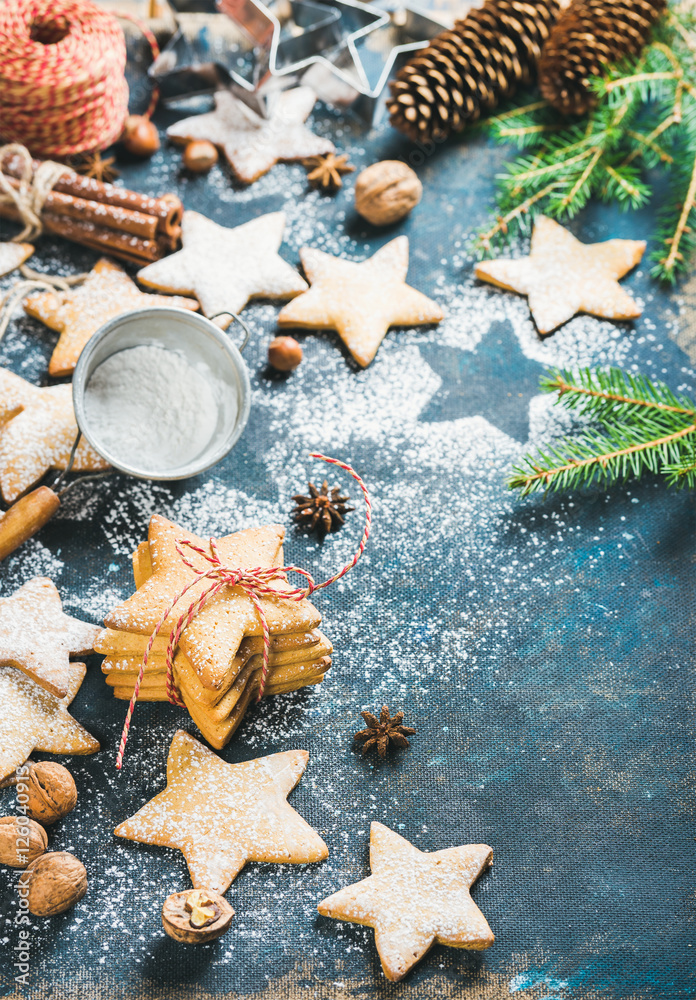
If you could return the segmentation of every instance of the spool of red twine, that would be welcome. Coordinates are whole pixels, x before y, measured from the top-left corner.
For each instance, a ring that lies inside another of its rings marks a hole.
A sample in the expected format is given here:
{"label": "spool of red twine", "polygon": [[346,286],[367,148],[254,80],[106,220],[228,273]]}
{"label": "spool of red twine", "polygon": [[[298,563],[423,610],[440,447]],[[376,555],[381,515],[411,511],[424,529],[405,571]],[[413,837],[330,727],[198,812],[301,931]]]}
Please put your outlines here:
{"label": "spool of red twine", "polygon": [[128,110],[128,89],[125,77],[126,49],[123,31],[115,17],[87,0],[8,0],[0,5],[0,138],[5,142],[21,142],[37,157],[62,157],[106,147],[120,136]]}

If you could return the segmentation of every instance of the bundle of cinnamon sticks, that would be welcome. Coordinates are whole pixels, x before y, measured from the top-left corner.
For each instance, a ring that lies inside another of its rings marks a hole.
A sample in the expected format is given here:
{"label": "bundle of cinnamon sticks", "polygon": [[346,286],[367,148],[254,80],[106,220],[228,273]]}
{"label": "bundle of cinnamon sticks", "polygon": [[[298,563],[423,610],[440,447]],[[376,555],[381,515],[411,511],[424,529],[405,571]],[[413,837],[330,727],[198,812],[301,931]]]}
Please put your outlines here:
{"label": "bundle of cinnamon sticks", "polygon": [[[60,177],[46,199],[40,218],[46,231],[135,264],[145,264],[161,258],[180,246],[183,205],[173,193],[154,198],[82,176],[72,171]],[[10,183],[18,186],[22,163],[18,157],[9,157],[2,168]],[[19,222],[21,217],[14,205],[0,204],[0,217]],[[39,161],[34,161],[34,168],[39,167]]]}

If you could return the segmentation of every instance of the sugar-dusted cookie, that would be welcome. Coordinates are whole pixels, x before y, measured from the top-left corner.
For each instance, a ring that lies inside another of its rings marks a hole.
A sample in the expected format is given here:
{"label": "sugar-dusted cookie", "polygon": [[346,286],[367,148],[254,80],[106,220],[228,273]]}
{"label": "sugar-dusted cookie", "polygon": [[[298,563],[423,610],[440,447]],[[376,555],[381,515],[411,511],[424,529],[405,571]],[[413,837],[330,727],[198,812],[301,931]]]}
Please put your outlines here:
{"label": "sugar-dusted cookie", "polygon": [[303,864],[324,860],[329,853],[322,839],[287,802],[286,798],[304,773],[309,756],[306,751],[292,750],[236,764],[228,764],[184,731],[178,730],[173,739],[167,763],[167,787],[117,828],[115,834],[126,839],[178,849],[185,855],[194,887],[211,888],[223,894],[248,861]]}
{"label": "sugar-dusted cookie", "polygon": [[26,243],[6,242],[0,242],[0,276],[7,274],[25,262],[34,253],[34,247],[30,244]]}
{"label": "sugar-dusted cookie", "polygon": [[407,326],[437,323],[443,318],[443,312],[437,304],[405,283],[409,254],[408,237],[401,236],[386,244],[369,259],[361,263],[333,257],[319,250],[306,247],[300,251],[302,264],[311,284],[311,288],[286,305],[279,314],[278,323],[280,327],[303,327],[313,329],[335,329],[358,364],[364,367],[370,364],[389,328],[394,325]]}
{"label": "sugar-dusted cookie", "polygon": [[137,274],[143,284],[169,292],[180,292],[197,296],[205,316],[240,312],[251,298],[287,299],[307,289],[307,284],[295,269],[278,255],[285,225],[285,212],[276,212],[260,216],[235,228],[223,227],[197,212],[186,211],[182,221],[182,250],[147,266]]}
{"label": "sugar-dusted cookie", "polygon": [[475,276],[509,291],[514,291],[528,297],[530,310],[540,333],[548,334],[580,312],[616,320],[629,320],[641,316],[641,309],[631,296],[620,287],[618,280],[641,261],[646,245],[645,241],[616,239],[594,244],[583,244],[568,231],[550,218],[540,215],[535,222],[529,257],[484,261],[476,265]]}
{"label": "sugar-dusted cookie", "polygon": [[375,941],[385,975],[391,981],[401,980],[434,943],[482,951],[493,943],[494,937],[487,922],[470,896],[469,889],[483,870],[492,864],[492,849],[485,845],[468,845],[429,853],[421,852],[402,837],[378,822],[371,823],[370,847],[371,876],[339,891],[321,902],[317,908],[322,915],[374,927]]}
{"label": "sugar-dusted cookie", "polygon": [[215,92],[215,111],[190,117],[176,123],[168,128],[167,135],[172,141],[185,143],[195,139],[206,139],[220,148],[237,179],[244,183],[251,183],[264,174],[277,162],[302,160],[308,157],[335,151],[333,143],[312,133],[304,124],[316,101],[316,95],[309,87],[302,86],[268,96],[268,117],[262,118],[226,89]]}
{"label": "sugar-dusted cookie", "polygon": [[18,667],[39,685],[59,698],[66,697],[74,670],[69,656],[89,654],[102,629],[64,614],[59,593],[53,582],[49,578],[35,577],[7,598],[0,599],[0,665]]}
{"label": "sugar-dusted cookie", "polygon": [[[42,388],[32,385],[8,370],[0,368],[0,492],[7,503],[11,503],[41,479],[49,469],[65,469],[78,431],[73,408],[71,385],[64,384]],[[109,469],[108,463],[83,438],[78,446],[73,465],[73,471],[95,471]]]}
{"label": "sugar-dusted cookie", "polygon": [[73,700],[86,674],[86,665],[74,662],[70,667],[70,675],[65,696],[61,700],[39,686],[22,672],[12,667],[0,667],[0,781],[11,774],[14,769],[23,764],[34,750],[58,754],[91,754],[100,750],[100,744],[68,712],[68,707]]}
{"label": "sugar-dusted cookie", "polygon": [[130,310],[146,308],[173,307],[195,310],[199,307],[193,299],[149,294],[141,291],[121,267],[107,258],[101,258],[82,284],[68,291],[45,292],[28,297],[24,303],[25,311],[61,334],[49,363],[49,374],[57,377],[71,374],[84,347],[92,335],[108,321]]}

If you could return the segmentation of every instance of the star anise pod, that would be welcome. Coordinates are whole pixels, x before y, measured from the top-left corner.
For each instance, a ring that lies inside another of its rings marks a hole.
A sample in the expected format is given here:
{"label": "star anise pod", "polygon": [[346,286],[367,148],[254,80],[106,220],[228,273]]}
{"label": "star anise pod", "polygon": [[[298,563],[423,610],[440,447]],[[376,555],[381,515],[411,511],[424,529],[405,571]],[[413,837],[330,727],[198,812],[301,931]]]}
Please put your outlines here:
{"label": "star anise pod", "polygon": [[323,155],[313,156],[305,159],[302,164],[309,169],[308,180],[312,187],[318,188],[325,192],[335,193],[342,185],[341,175],[355,171],[355,167],[347,162],[348,154],[337,155],[333,153]]}
{"label": "star anise pod", "polygon": [[110,157],[103,159],[100,151],[97,150],[90,153],[83,154],[71,163],[72,168],[78,173],[89,178],[95,179],[104,183],[112,183],[119,175],[119,171],[113,166],[115,162],[115,157]]}
{"label": "star anise pod", "polygon": [[363,743],[362,756],[376,747],[380,758],[385,758],[388,750],[392,745],[398,748],[407,748],[410,744],[407,735],[413,735],[416,731],[413,727],[403,726],[404,711],[399,711],[391,718],[389,708],[385,704],[381,710],[379,719],[369,712],[365,711],[360,714],[367,724],[367,728],[354,734],[354,739]]}
{"label": "star anise pod", "polygon": [[296,505],[293,515],[295,520],[300,526],[312,531],[316,530],[325,534],[339,529],[344,523],[344,515],[356,509],[347,505],[348,496],[341,496],[338,488],[329,489],[325,479],[320,490],[311,482],[307,483],[310,496],[296,495],[292,498]]}

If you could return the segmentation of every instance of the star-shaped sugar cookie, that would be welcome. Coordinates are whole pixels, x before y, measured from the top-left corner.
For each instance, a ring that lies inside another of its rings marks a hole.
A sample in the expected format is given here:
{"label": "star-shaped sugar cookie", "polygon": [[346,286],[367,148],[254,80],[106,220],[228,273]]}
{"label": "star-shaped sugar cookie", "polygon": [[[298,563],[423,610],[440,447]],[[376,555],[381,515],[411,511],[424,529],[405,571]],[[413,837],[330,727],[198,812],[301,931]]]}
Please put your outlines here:
{"label": "star-shaped sugar cookie", "polygon": [[[261,635],[262,629],[254,604],[240,587],[225,587],[207,602],[183,631],[179,645],[194,667],[203,685],[208,688],[220,688],[228,677],[242,640],[247,635]],[[177,551],[177,542],[186,539],[210,553],[210,540],[205,540],[158,515],[153,515],[149,528],[149,540],[152,574],[130,598],[111,612],[105,620],[106,627],[123,631],[148,634],[153,632],[163,612],[178,593],[194,579],[195,574],[182,560]],[[245,530],[216,540],[217,551],[223,564],[228,567],[248,569],[275,565],[284,537],[282,525],[271,525]],[[311,602],[263,598],[262,603],[271,633],[290,633],[310,631],[319,625],[321,618]],[[167,619],[163,631],[164,635],[173,629],[178,618],[210,583],[205,581],[194,585],[176,604]],[[197,567],[208,571],[210,565],[201,555],[184,547],[186,558]],[[278,591],[285,588],[280,580],[269,585]]]}
{"label": "star-shaped sugar cookie", "polygon": [[71,375],[83,348],[92,335],[108,321],[128,311],[145,308],[172,307],[196,310],[199,306],[193,299],[149,294],[141,291],[122,268],[107,258],[101,258],[83,283],[66,292],[61,291],[40,293],[27,298],[24,303],[25,312],[61,334],[49,363],[49,374],[56,377]]}
{"label": "star-shaped sugar cookie", "polygon": [[[0,492],[7,503],[11,503],[37,482],[50,469],[65,469],[78,431],[73,408],[71,385],[65,384],[42,388],[32,385],[8,370],[0,368]],[[76,452],[73,467],[74,471],[97,471],[109,468],[108,463],[82,438]]]}
{"label": "star-shaped sugar cookie", "polygon": [[22,264],[33,254],[34,250],[33,245],[27,243],[5,242],[0,242],[0,277],[11,272]]}
{"label": "star-shaped sugar cookie", "polygon": [[580,312],[615,320],[631,320],[641,315],[641,309],[631,296],[620,287],[618,280],[640,262],[646,246],[645,241],[615,239],[595,244],[582,244],[566,229],[550,218],[541,215],[535,222],[529,257],[485,261],[476,265],[475,276],[509,291],[514,291],[528,297],[530,310],[540,333],[545,336]]}
{"label": "star-shaped sugar cookie", "polygon": [[286,218],[283,212],[266,214],[234,228],[223,227],[195,211],[185,211],[182,222],[182,250],[149,265],[138,273],[138,279],[144,284],[158,289],[196,295],[205,315],[210,317],[223,313],[239,313],[251,298],[287,299],[307,289],[307,285],[297,271],[278,254],[284,231]]}
{"label": "star-shaped sugar cookie", "polygon": [[86,665],[74,662],[70,667],[70,674],[66,695],[60,699],[37,685],[22,672],[12,667],[0,667],[0,780],[5,778],[26,761],[33,750],[57,754],[92,754],[100,749],[100,743],[72,717],[67,710],[74,698],[86,674]]}
{"label": "star-shaped sugar cookie", "polygon": [[237,179],[244,183],[251,183],[280,161],[294,161],[334,151],[333,143],[312,133],[304,124],[316,101],[316,95],[309,87],[302,86],[272,95],[268,98],[268,117],[263,119],[227,90],[216,91],[214,111],[186,118],[168,128],[167,137],[177,142],[186,142],[196,139],[208,140],[221,149]]}
{"label": "star-shaped sugar cookie", "polygon": [[59,698],[67,695],[73,671],[70,656],[92,653],[94,644],[103,629],[64,614],[58,590],[50,579],[36,576],[8,597],[0,599],[0,666],[13,666],[23,671],[39,685]]}
{"label": "star-shaped sugar cookie", "polygon": [[389,328],[394,325],[407,326],[437,323],[443,318],[443,311],[436,303],[406,284],[409,255],[408,237],[400,236],[385,245],[366,261],[356,262],[334,257],[317,249],[305,247],[300,252],[303,267],[311,283],[311,288],[286,305],[279,314],[278,322],[281,327],[304,327],[312,329],[335,329],[358,364],[364,367],[370,364]]}
{"label": "star-shaped sugar cookie", "polygon": [[376,945],[386,977],[393,981],[401,980],[434,944],[477,950],[488,948],[495,939],[485,918],[470,897],[469,889],[483,870],[492,864],[492,849],[485,845],[469,845],[428,853],[420,851],[403,838],[378,822],[371,825],[370,848],[371,876],[339,891],[321,902],[317,908],[322,915],[374,927]]}
{"label": "star-shaped sugar cookie", "polygon": [[208,888],[224,893],[248,861],[303,864],[324,860],[329,852],[322,839],[285,800],[299,781],[307,766],[309,754],[302,750],[293,750],[235,764],[228,764],[181,729],[174,736],[168,756],[166,788],[115,829],[116,836],[139,842],[175,848],[184,853],[194,887]]}

